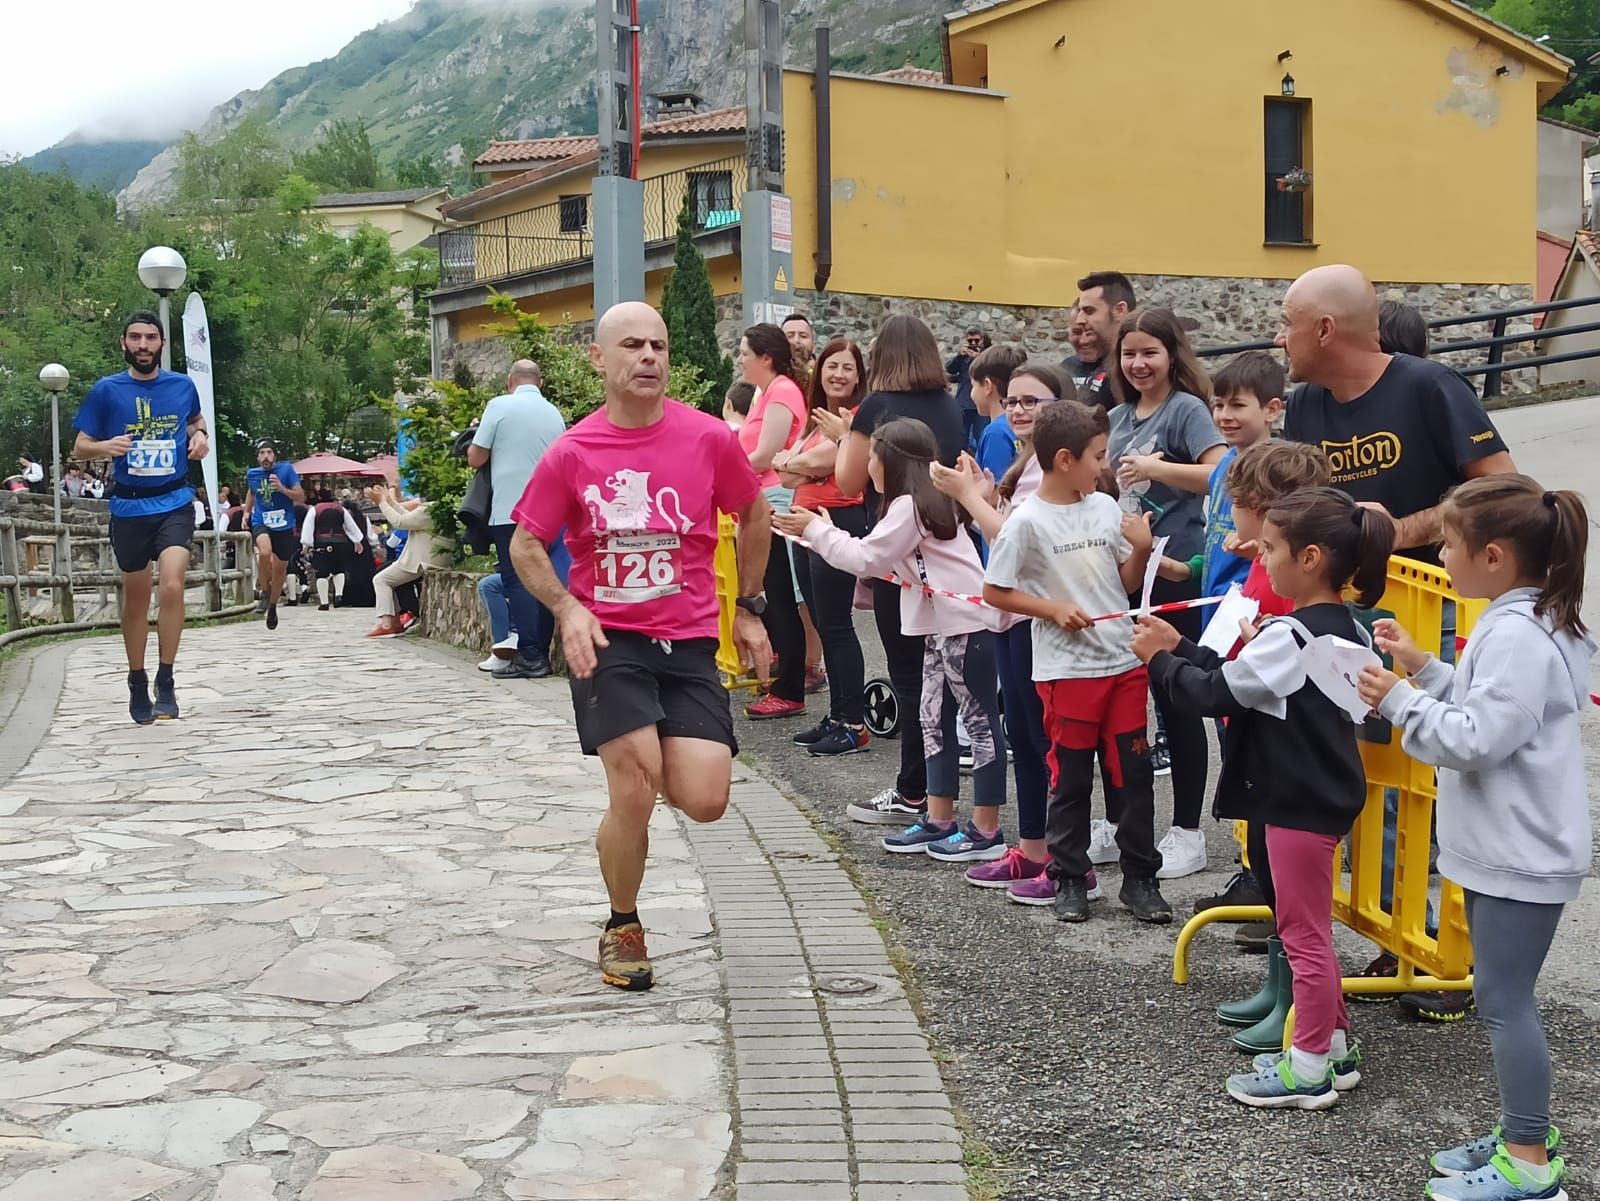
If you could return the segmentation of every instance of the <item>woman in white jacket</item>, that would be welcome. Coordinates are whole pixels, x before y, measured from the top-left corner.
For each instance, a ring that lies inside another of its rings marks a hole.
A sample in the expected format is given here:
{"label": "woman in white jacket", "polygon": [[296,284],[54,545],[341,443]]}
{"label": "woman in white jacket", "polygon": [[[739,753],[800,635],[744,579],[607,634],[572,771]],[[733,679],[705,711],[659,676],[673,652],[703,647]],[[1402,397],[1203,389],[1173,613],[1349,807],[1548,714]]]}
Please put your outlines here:
{"label": "woman in white jacket", "polygon": [[453,543],[435,534],[426,502],[418,499],[403,500],[398,489],[380,486],[368,490],[367,495],[379,508],[392,529],[408,531],[408,539],[398,560],[375,575],[373,581],[379,622],[367,636],[372,638],[391,637],[403,632],[396,615],[395,588],[421,579],[426,567],[440,568],[448,565]]}

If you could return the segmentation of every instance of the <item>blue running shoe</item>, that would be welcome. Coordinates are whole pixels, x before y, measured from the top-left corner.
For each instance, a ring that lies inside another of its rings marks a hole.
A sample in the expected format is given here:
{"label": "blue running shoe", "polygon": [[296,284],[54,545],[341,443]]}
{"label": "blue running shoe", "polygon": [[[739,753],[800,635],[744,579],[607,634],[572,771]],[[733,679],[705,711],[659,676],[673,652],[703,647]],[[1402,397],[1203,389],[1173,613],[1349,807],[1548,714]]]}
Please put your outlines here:
{"label": "blue running shoe", "polygon": [[1286,1056],[1269,1070],[1230,1076],[1225,1084],[1228,1094],[1243,1104],[1260,1108],[1292,1108],[1318,1110],[1329,1108],[1337,1102],[1338,1095],[1332,1086],[1332,1070],[1321,1080],[1311,1083],[1301,1082],[1292,1071]]}
{"label": "blue running shoe", "polygon": [[1488,1164],[1477,1171],[1465,1175],[1440,1177],[1430,1180],[1424,1194],[1435,1201],[1568,1201],[1569,1196],[1561,1185],[1565,1162],[1559,1157],[1551,1158],[1547,1174],[1542,1181],[1536,1181],[1513,1162],[1502,1146],[1494,1152]]}
{"label": "blue running shoe", "polygon": [[904,854],[924,854],[931,845],[950,838],[958,833],[959,828],[955,822],[936,823],[923,819],[907,828],[898,835],[886,837],[881,842],[883,849],[891,853]]}
{"label": "blue running shoe", "polygon": [[[1333,1074],[1331,1084],[1336,1091],[1345,1092],[1354,1088],[1362,1081],[1359,1066],[1364,1056],[1359,1043],[1350,1039],[1347,1054],[1340,1058],[1330,1058],[1330,1067]],[[1258,1072],[1274,1071],[1279,1061],[1287,1058],[1287,1053],[1280,1051],[1258,1054],[1252,1061],[1253,1068]]]}
{"label": "blue running shoe", "polygon": [[993,835],[984,835],[970,820],[964,829],[958,831],[950,837],[927,846],[927,854],[932,858],[948,862],[971,862],[996,860],[1004,857],[1007,848],[1003,834],[998,828]]}
{"label": "blue running shoe", "polygon": [[[1429,1160],[1429,1167],[1440,1176],[1461,1176],[1481,1170],[1488,1166],[1503,1140],[1502,1127],[1497,1124],[1489,1135],[1483,1136],[1451,1149],[1435,1153]],[[1558,1128],[1551,1126],[1546,1139],[1547,1152],[1553,1155],[1561,1143],[1561,1135]]]}

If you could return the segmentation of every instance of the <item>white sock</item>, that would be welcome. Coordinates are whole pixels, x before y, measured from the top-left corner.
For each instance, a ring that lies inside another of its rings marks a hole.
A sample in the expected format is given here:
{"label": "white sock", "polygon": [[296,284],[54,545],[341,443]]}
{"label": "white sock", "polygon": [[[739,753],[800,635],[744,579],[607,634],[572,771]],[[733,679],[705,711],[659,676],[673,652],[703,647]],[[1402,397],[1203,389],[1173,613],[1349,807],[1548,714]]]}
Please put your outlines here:
{"label": "white sock", "polygon": [[1329,1054],[1315,1054],[1294,1046],[1290,1052],[1290,1065],[1296,1079],[1302,1083],[1313,1084],[1322,1081],[1327,1075],[1329,1063]]}
{"label": "white sock", "polygon": [[330,589],[330,583],[327,577],[318,577],[316,584],[319,601],[320,605],[329,605]]}
{"label": "white sock", "polygon": [[333,576],[333,584],[335,596],[342,601],[345,588],[346,576],[343,572]]}
{"label": "white sock", "polygon": [[1349,1052],[1347,1032],[1342,1029],[1336,1029],[1333,1033],[1329,1053],[1330,1059],[1340,1059],[1346,1056]]}

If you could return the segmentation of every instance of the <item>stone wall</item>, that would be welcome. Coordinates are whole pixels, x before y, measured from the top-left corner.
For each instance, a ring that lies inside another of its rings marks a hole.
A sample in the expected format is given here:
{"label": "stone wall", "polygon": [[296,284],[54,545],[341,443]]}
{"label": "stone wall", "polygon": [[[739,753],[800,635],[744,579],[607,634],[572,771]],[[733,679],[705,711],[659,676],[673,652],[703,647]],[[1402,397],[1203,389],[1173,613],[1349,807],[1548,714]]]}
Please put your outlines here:
{"label": "stone wall", "polygon": [[[803,290],[795,293],[794,305],[812,317],[820,342],[839,333],[866,343],[885,316],[907,312],[927,322],[947,355],[959,347],[967,327],[986,329],[995,342],[1020,343],[1031,356],[1062,358],[1071,352],[1066,337],[1071,309],[1064,307],[1015,306],[834,293],[821,294]],[[1137,276],[1132,279],[1140,301],[1173,309],[1182,318],[1198,348],[1272,339],[1276,332],[1283,295],[1289,283],[1283,280]],[[1414,305],[1428,320],[1532,303],[1532,289],[1524,285],[1414,284],[1378,284],[1380,297]],[[498,338],[447,347],[443,360],[447,367],[464,361],[481,381],[504,376],[511,356]],[[718,338],[729,351],[736,347],[743,324],[740,296],[718,296]],[[1486,323],[1446,330],[1449,341],[1487,336],[1490,328]],[[1441,357],[1456,368],[1483,363],[1485,351],[1475,350]],[[1535,384],[1532,371],[1504,376],[1505,390],[1530,390]],[[1532,342],[1507,348],[1507,360],[1532,355]],[[1531,332],[1533,326],[1524,319],[1509,324],[1509,333]],[[587,323],[574,333],[588,337]]]}
{"label": "stone wall", "polygon": [[491,642],[486,613],[476,591],[480,573],[428,568],[421,591],[421,632],[430,638],[451,646],[463,648],[480,657],[488,655]]}

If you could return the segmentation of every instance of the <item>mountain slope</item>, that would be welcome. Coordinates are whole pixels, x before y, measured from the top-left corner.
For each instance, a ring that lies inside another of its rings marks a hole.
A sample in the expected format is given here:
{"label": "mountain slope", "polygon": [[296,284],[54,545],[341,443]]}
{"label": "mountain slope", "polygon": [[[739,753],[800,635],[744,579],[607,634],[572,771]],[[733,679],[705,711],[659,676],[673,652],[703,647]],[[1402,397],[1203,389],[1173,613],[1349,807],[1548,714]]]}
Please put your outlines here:
{"label": "mountain slope", "polygon": [[91,141],[69,139],[18,161],[20,165],[38,172],[66,174],[81,185],[116,193],[128,184],[142,167],[167,145],[162,141],[133,140]]}
{"label": "mountain slope", "polygon": [[[335,57],[282,73],[258,90],[244,92],[212,111],[199,136],[216,137],[249,116],[265,120],[289,149],[309,147],[332,120],[358,118],[366,122],[373,145],[385,160],[424,154],[453,163],[472,158],[488,140],[595,130],[593,4],[588,0],[420,0],[407,15],[360,34]],[[641,0],[644,89],[689,86],[717,105],[736,103],[743,97],[743,0]],[[799,0],[786,6],[786,42],[791,62],[810,63],[815,24],[830,22],[840,69],[877,70],[900,65],[912,50],[923,65],[938,64],[938,18],[951,0]],[[139,208],[170,195],[178,155],[170,147],[139,172],[120,197],[127,207]]]}

